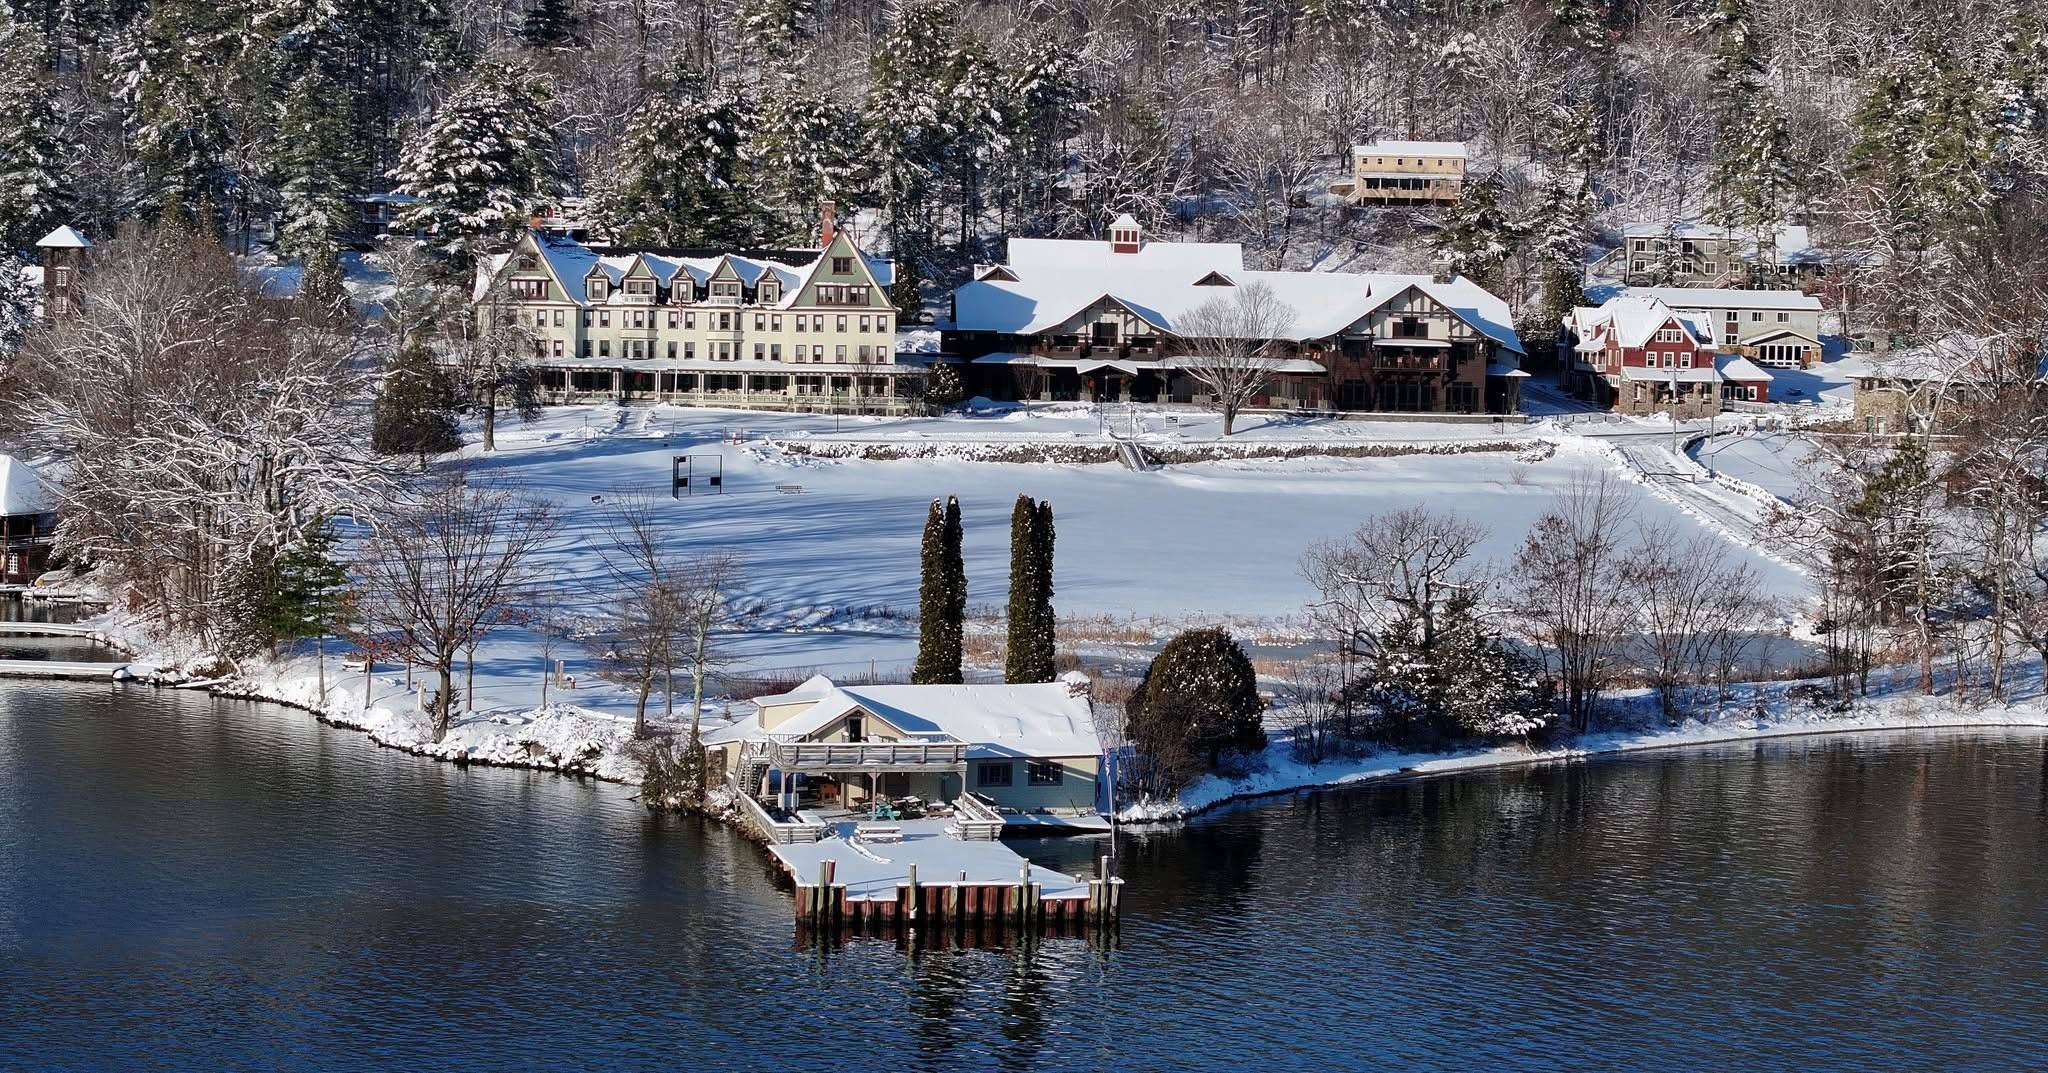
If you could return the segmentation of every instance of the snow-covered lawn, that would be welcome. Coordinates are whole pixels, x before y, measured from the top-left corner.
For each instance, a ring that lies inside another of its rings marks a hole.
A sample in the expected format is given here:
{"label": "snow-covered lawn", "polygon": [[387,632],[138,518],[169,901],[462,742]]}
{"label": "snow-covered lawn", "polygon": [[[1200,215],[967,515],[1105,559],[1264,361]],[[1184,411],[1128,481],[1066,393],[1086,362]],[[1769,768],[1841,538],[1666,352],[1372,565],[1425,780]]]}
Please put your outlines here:
{"label": "snow-covered lawn", "polygon": [[[737,550],[747,565],[737,604],[748,613],[746,629],[727,643],[758,672],[816,668],[839,673],[900,671],[913,655],[919,538],[928,502],[950,494],[962,499],[971,604],[999,607],[1007,597],[1009,513],[1019,493],[1052,501],[1058,532],[1056,607],[1063,618],[1102,616],[1171,622],[1276,620],[1297,615],[1312,594],[1296,563],[1311,542],[1343,535],[1374,513],[1421,505],[1474,518],[1490,533],[1479,553],[1505,570],[1533,523],[1572,480],[1618,466],[1612,452],[1546,427],[1514,427],[1507,437],[1526,449],[1364,458],[1250,459],[1193,463],[1138,473],[1115,464],[985,463],[945,457],[901,461],[825,460],[779,451],[761,440],[946,441],[967,456],[989,442],[1096,440],[1102,417],[1081,407],[987,418],[861,419],[670,409],[558,408],[531,423],[501,426],[496,453],[468,452],[481,472],[557,504],[564,522],[539,568],[572,607],[600,614],[608,583],[599,555],[603,498],[625,492],[648,495],[680,546]],[[1241,441],[1411,445],[1421,451],[1463,441],[1513,445],[1487,425],[1256,421]],[[510,630],[486,645],[484,674],[539,673],[531,638]],[[688,454],[695,472],[722,466],[723,493],[669,499],[671,457]],[[1668,498],[1633,484],[1624,489],[1641,520],[1694,528],[1702,523]],[[1160,443],[1211,438],[1206,416],[1170,422],[1157,413],[1141,416],[1141,433]],[[1758,556],[1757,566],[1775,593],[1802,595],[1806,582],[1782,564]],[[571,648],[562,654],[589,682],[588,655]],[[489,704],[515,702],[491,688]]]}
{"label": "snow-covered lawn", "polygon": [[1719,475],[1746,482],[1778,498],[1791,501],[1810,493],[1815,483],[1815,466],[1821,463],[1813,440],[1791,433],[1760,432],[1719,438],[1698,448],[1693,455]]}

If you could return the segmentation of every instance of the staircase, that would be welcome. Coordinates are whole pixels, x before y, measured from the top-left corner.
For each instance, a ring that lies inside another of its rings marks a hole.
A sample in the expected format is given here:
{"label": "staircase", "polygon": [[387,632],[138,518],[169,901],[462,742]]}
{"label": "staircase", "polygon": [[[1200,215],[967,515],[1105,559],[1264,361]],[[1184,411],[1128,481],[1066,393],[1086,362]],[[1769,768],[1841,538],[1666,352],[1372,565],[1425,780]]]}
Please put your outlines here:
{"label": "staircase", "polygon": [[765,748],[758,742],[745,742],[730,776],[730,785],[736,792],[749,797],[759,794],[762,780],[770,766]]}
{"label": "staircase", "polygon": [[1116,447],[1119,460],[1127,469],[1142,472],[1157,468],[1137,444],[1124,440],[1117,440]]}

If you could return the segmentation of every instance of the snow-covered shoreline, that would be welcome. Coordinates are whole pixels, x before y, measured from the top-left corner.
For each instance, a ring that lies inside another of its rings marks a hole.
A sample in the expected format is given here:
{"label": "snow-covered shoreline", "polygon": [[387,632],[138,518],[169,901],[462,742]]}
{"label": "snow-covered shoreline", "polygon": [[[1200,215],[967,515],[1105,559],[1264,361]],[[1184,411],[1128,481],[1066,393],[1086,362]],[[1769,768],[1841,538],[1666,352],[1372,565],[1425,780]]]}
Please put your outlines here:
{"label": "snow-covered shoreline", "polygon": [[1447,753],[1384,753],[1311,766],[1288,757],[1286,741],[1275,742],[1262,757],[1263,767],[1238,777],[1204,776],[1172,800],[1139,802],[1118,814],[1121,822],[1138,825],[1178,823],[1233,803],[1316,790],[1343,788],[1409,779],[1552,764],[1622,754],[1775,739],[1924,730],[2007,728],[2048,730],[2048,709],[2039,700],[1996,708],[1950,705],[1940,698],[1886,697],[1847,713],[1769,721],[1749,719],[1687,724],[1663,730],[1594,732],[1562,747],[1541,749],[1507,746]]}

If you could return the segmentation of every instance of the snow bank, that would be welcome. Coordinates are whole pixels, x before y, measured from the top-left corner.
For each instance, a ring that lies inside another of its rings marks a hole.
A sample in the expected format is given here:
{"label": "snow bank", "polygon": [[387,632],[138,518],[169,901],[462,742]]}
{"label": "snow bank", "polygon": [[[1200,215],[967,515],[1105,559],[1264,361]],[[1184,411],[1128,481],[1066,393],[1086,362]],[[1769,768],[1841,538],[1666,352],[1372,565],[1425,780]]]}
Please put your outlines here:
{"label": "snow bank", "polygon": [[1516,745],[1448,753],[1387,753],[1311,766],[1292,759],[1290,742],[1277,737],[1250,771],[1239,777],[1204,776],[1171,800],[1145,800],[1124,809],[1118,817],[1129,824],[1177,821],[1235,800],[1382,780],[1561,762],[1599,755],[1763,739],[1837,733],[1971,727],[2019,727],[2048,729],[2048,703],[2040,699],[1993,708],[1916,695],[1881,697],[1846,712],[1788,711],[1783,704],[1784,688],[1774,685],[1778,710],[1772,714],[1684,724],[1668,728],[1612,731],[1585,735],[1567,745],[1544,750]]}

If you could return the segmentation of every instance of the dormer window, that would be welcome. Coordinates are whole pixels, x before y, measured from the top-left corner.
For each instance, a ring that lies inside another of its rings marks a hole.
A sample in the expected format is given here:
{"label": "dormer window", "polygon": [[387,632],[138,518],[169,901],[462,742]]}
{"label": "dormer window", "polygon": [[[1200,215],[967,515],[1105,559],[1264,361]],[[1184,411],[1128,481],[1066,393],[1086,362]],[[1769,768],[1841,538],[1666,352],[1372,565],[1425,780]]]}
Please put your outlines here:
{"label": "dormer window", "polygon": [[652,280],[636,279],[626,281],[624,287],[627,294],[632,295],[651,296],[654,292],[654,284]]}
{"label": "dormer window", "polygon": [[1227,287],[1234,286],[1234,282],[1221,273],[1212,271],[1206,274],[1195,282],[1194,286],[1222,286]]}
{"label": "dormer window", "polygon": [[588,296],[593,300],[606,298],[608,291],[608,278],[601,276],[593,276],[587,280],[586,287]]}
{"label": "dormer window", "polygon": [[1114,244],[1135,246],[1139,243],[1140,233],[1136,228],[1120,228],[1112,230],[1111,239]]}
{"label": "dormer window", "polygon": [[758,301],[765,303],[774,302],[779,299],[779,281],[768,279],[764,279],[760,284],[758,290]]}

